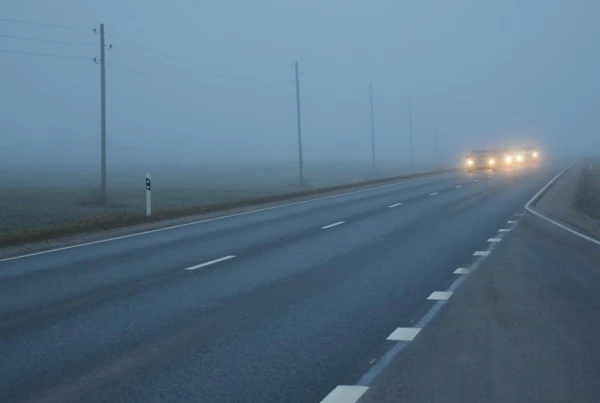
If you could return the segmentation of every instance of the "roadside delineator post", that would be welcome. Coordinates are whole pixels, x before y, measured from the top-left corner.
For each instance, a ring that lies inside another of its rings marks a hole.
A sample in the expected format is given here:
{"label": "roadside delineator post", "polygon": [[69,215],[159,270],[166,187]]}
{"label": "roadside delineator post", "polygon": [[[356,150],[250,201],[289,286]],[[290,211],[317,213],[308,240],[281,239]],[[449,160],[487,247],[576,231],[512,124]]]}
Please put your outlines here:
{"label": "roadside delineator post", "polygon": [[146,216],[151,216],[151,178],[150,173],[147,173],[146,176]]}

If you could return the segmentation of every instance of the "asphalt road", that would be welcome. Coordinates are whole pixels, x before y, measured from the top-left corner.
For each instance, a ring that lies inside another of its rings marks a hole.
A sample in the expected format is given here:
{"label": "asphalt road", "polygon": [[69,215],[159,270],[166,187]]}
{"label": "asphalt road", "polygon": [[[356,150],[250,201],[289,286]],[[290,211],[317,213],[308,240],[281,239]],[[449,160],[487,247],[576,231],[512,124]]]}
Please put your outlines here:
{"label": "asphalt road", "polygon": [[397,327],[417,319],[432,306],[427,297],[433,290],[446,289],[455,277],[453,270],[472,261],[473,252],[487,247],[487,242],[562,166],[553,165],[534,171],[488,174],[447,174],[259,211],[143,235],[0,262],[0,402],[318,402],[338,384],[352,384],[386,351],[386,337]]}
{"label": "asphalt road", "polygon": [[[475,271],[471,272],[434,319],[402,351],[369,387],[358,403],[433,402],[495,403],[510,402],[566,402],[591,403],[600,401],[600,344],[597,339],[600,332],[600,247],[527,212]],[[564,201],[560,193],[570,192],[576,181],[568,174],[551,192],[557,203]],[[551,206],[552,199],[543,203]],[[575,176],[580,170],[573,169]]]}

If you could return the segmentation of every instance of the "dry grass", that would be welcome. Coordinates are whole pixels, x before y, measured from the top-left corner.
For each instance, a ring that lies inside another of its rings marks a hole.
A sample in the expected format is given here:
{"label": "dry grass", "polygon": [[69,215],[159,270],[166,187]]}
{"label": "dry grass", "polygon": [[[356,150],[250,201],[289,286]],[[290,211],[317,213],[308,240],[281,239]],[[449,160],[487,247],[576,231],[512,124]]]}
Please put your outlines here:
{"label": "dry grass", "polygon": [[[161,204],[152,217],[146,217],[141,206],[143,202],[137,195],[134,203],[129,204],[125,193],[120,195],[124,203],[101,208],[78,204],[77,200],[85,196],[85,189],[76,188],[67,191],[69,196],[65,198],[65,191],[52,188],[45,189],[38,187],[19,190],[19,196],[24,200],[30,200],[38,195],[43,195],[43,201],[47,208],[42,211],[26,204],[19,204],[19,197],[13,193],[11,200],[12,208],[4,206],[0,210],[0,221],[5,228],[12,228],[0,235],[0,247],[4,247],[105,230],[187,216],[275,202],[303,196],[315,195],[328,192],[387,182],[400,179],[427,175],[427,173],[413,174],[387,177],[338,185],[292,191],[289,186],[272,187],[267,189],[255,188],[240,189],[205,195],[202,204],[198,203],[197,191],[191,189],[189,194],[180,190],[177,199]],[[39,214],[39,220],[33,221],[31,214]],[[35,225],[28,226],[24,223],[35,222]]]}
{"label": "dry grass", "polygon": [[576,207],[585,214],[596,219],[600,219],[600,158],[588,159],[583,165],[578,184],[576,195]]}

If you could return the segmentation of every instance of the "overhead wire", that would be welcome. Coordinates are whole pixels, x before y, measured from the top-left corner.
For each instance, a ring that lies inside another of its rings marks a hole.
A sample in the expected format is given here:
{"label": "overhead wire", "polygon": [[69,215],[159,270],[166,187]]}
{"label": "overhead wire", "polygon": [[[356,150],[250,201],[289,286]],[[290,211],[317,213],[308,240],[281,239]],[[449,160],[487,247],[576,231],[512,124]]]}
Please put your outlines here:
{"label": "overhead wire", "polygon": [[184,61],[206,67],[213,68],[222,68],[225,66],[214,65],[203,63],[190,59],[179,56],[166,53],[153,49],[130,40],[123,37],[115,34],[111,32],[106,32],[105,34],[110,37],[114,37],[114,38],[122,41],[129,44],[131,46],[137,47],[144,50],[169,58],[176,59]]}
{"label": "overhead wire", "polygon": [[0,49],[0,52],[15,54],[31,55],[33,56],[53,58],[75,59],[90,60],[94,60],[94,58],[90,57],[77,56],[65,55],[50,54],[46,54],[31,52],[16,51],[4,49]]}
{"label": "overhead wire", "polygon": [[28,21],[13,19],[4,18],[0,18],[0,21],[7,22],[38,26],[46,27],[63,29],[80,30],[91,30],[93,29],[88,27],[74,26],[62,25],[54,24],[40,23]]}
{"label": "overhead wire", "polygon": [[234,86],[214,85],[197,83],[189,81],[174,79],[150,73],[107,61],[106,64],[112,66],[125,70],[157,79],[182,84],[196,86],[204,88],[213,89],[226,89],[230,90],[243,89],[253,89],[268,88],[265,86]]}
{"label": "overhead wire", "polygon": [[97,44],[89,43],[72,42],[66,41],[49,40],[43,39],[32,38],[16,36],[10,35],[0,34],[0,38],[5,38],[19,40],[38,42],[48,43],[63,44],[67,45],[90,46],[98,46]]}
{"label": "overhead wire", "polygon": [[173,64],[167,63],[127,50],[120,48],[114,45],[111,49],[145,60],[155,63],[162,66],[176,69],[190,73],[219,79],[233,80],[240,81],[246,81],[257,80],[253,78],[235,77],[217,74],[209,73],[203,71],[192,69],[187,68]]}

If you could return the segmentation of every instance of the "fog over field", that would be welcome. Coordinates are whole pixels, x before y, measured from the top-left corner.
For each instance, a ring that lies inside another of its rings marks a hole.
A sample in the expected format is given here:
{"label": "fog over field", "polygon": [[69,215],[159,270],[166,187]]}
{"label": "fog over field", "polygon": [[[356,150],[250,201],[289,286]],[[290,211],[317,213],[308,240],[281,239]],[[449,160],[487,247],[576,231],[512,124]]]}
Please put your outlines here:
{"label": "fog over field", "polygon": [[[167,182],[191,177],[191,186],[228,184],[266,181],[276,175],[278,185],[296,180],[298,149],[293,61],[299,61],[304,156],[308,181],[318,185],[364,179],[371,165],[369,85],[373,86],[377,162],[382,175],[454,165],[469,149],[489,146],[535,144],[548,155],[577,154],[600,149],[600,88],[597,40],[600,35],[600,2],[581,0],[483,1],[311,0],[295,2],[277,0],[235,1],[182,0],[166,1],[130,0],[5,0],[0,3],[0,188],[4,204],[8,201],[7,189],[15,185],[98,185],[100,180],[100,65],[99,35],[93,31],[103,22],[106,30],[106,62],[108,187],[116,202],[115,189],[149,172]],[[415,165],[410,166],[408,98],[412,101]]]}

